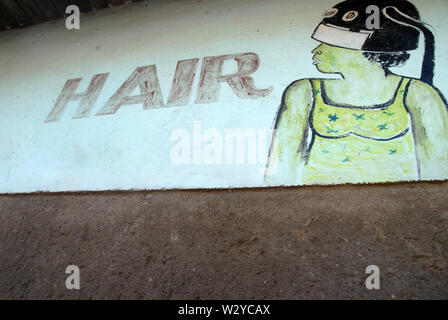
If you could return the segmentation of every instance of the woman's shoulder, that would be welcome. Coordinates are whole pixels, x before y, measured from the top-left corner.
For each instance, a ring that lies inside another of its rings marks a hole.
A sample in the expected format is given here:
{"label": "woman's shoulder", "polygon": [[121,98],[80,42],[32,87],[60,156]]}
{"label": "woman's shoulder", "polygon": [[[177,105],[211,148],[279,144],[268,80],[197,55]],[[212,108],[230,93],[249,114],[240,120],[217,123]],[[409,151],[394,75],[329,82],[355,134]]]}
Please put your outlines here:
{"label": "woman's shoulder", "polygon": [[312,96],[313,82],[317,79],[313,79],[305,78],[306,79],[301,79],[293,81],[290,85],[288,85],[283,94],[283,100],[287,100],[296,98],[301,97]]}
{"label": "woman's shoulder", "polygon": [[409,83],[408,89],[406,95],[406,103],[408,107],[410,107],[411,111],[414,109],[420,109],[423,105],[429,113],[433,108],[441,108],[446,109],[448,106],[447,101],[441,91],[434,86],[418,79],[410,78]]}
{"label": "woman's shoulder", "polygon": [[407,94],[408,97],[413,98],[421,98],[432,99],[430,98],[438,99],[442,99],[446,106],[446,100],[445,98],[439,89],[433,85],[420,80],[421,79],[409,78],[409,88]]}
{"label": "woman's shoulder", "polygon": [[409,92],[420,94],[435,93],[437,90],[434,86],[423,81],[419,79],[413,78],[403,78],[408,80],[409,82]]}
{"label": "woman's shoulder", "polygon": [[282,106],[283,106],[289,109],[294,109],[300,110],[311,105],[313,100],[313,83],[312,83],[314,79],[310,79],[300,79],[293,82],[284,90],[282,98]]}

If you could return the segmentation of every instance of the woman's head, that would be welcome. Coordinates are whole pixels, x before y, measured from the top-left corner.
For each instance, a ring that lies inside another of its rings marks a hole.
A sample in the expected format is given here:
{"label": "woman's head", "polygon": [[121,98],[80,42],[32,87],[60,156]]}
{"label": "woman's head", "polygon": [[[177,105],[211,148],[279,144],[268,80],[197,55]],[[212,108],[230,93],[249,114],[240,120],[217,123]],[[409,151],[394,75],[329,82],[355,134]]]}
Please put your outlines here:
{"label": "woman's head", "polygon": [[[322,47],[327,54],[329,58],[316,65],[321,72],[343,72],[340,67],[350,66],[354,63],[364,64],[368,62],[380,67],[387,72],[389,68],[399,65],[408,60],[410,56],[408,52],[418,48],[420,32],[425,35],[425,56],[422,69],[422,80],[432,83],[434,64],[434,39],[432,33],[419,21],[420,17],[419,13],[413,4],[406,0],[346,0],[325,11],[324,18],[315,31],[312,37],[322,43]],[[349,58],[353,61],[342,61]],[[372,25],[372,18],[376,23]]]}
{"label": "woman's head", "polygon": [[[413,50],[417,48],[420,34],[419,30],[414,27],[401,23],[395,19],[397,12],[402,15],[418,21],[420,17],[419,13],[413,4],[406,0],[371,0],[367,1],[359,0],[348,0],[338,4],[324,12],[324,18],[312,37],[317,40],[332,45],[352,49],[356,49],[371,52],[393,52],[393,53]],[[378,23],[372,26],[372,20]]]}

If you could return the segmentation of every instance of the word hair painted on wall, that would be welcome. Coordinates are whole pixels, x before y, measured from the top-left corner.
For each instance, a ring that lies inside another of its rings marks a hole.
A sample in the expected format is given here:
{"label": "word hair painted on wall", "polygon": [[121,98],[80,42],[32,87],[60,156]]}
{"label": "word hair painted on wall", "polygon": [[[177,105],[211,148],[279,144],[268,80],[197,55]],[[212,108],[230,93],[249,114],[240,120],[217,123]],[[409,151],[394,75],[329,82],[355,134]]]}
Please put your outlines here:
{"label": "word hair painted on wall", "polygon": [[[192,93],[194,80],[199,59],[190,59],[178,61],[167,103],[165,104],[158,79],[157,68],[153,65],[138,67],[125,82],[95,115],[108,115],[115,114],[123,105],[142,104],[145,110],[149,109],[188,105]],[[232,89],[236,96],[243,99],[255,99],[265,97],[271,93],[273,88],[259,89],[255,86],[254,80],[250,75],[257,71],[260,63],[258,55],[254,53],[238,54],[204,57],[195,102],[196,104],[213,103],[218,101],[222,83],[227,83]],[[72,119],[84,118],[89,116],[108,77],[108,73],[94,75],[85,93],[76,93],[83,78],[71,79],[67,81],[45,121],[50,122],[58,120],[68,103],[72,101],[79,101],[78,107]],[[234,60],[237,64],[237,71],[232,74],[223,75],[223,67],[226,60]],[[132,96],[132,92],[138,87],[141,94]]]}

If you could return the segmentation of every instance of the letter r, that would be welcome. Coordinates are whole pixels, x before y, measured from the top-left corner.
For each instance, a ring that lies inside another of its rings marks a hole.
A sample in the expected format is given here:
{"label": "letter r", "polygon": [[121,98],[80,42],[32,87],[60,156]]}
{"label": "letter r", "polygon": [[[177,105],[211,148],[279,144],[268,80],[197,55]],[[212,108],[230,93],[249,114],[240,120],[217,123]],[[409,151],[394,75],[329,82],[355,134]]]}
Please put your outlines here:
{"label": "letter r", "polygon": [[[254,73],[259,67],[259,58],[257,54],[253,53],[245,53],[243,54],[238,54],[208,57],[204,58],[198,88],[196,100],[196,104],[207,103],[213,103],[218,101],[220,91],[222,82],[227,82],[237,96],[244,99],[254,99],[267,96],[272,92],[272,87],[265,89],[256,89],[254,80],[250,75]],[[238,70],[235,74],[222,75],[224,61],[233,59],[237,62]]]}

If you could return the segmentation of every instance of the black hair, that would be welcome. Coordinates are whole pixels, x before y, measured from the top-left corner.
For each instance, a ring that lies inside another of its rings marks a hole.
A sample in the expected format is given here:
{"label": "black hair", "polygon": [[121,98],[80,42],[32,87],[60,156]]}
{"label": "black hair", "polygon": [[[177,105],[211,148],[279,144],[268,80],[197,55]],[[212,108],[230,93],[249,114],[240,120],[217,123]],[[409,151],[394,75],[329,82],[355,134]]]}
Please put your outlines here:
{"label": "black hair", "polygon": [[367,58],[370,62],[382,64],[381,65],[384,71],[389,72],[389,68],[399,66],[403,64],[410,59],[410,53],[403,51],[405,52],[387,53],[367,52],[363,52],[363,56]]}
{"label": "black hair", "polygon": [[407,0],[346,0],[336,5],[325,14],[322,23],[327,25],[342,28],[354,32],[363,32],[366,28],[366,22],[369,16],[366,10],[368,6],[373,5],[377,6],[381,12],[379,29],[373,30],[369,37],[362,46],[363,54],[370,62],[379,62],[386,71],[391,67],[398,66],[408,60],[410,56],[407,52],[418,48],[420,34],[424,34],[425,46],[425,51],[421,73],[421,80],[432,85],[434,73],[435,45],[434,36],[426,24],[420,20],[420,15],[416,7],[412,3]]}

